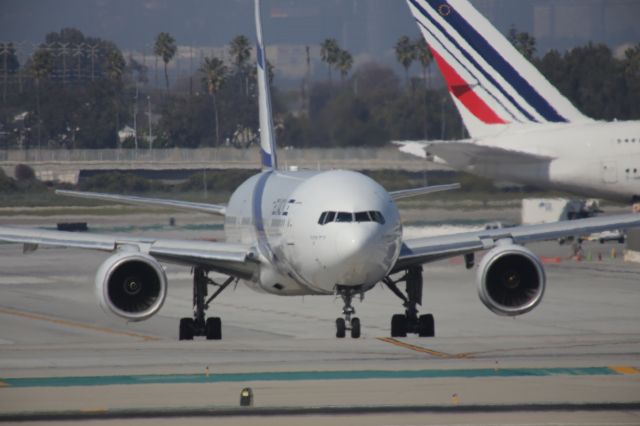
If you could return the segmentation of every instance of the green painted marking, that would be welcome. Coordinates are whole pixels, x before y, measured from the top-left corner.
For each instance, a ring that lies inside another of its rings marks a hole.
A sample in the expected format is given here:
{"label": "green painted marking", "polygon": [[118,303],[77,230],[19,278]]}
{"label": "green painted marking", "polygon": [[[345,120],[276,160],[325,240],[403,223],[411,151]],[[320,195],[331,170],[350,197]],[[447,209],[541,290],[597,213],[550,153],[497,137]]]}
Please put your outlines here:
{"label": "green painted marking", "polygon": [[513,377],[538,376],[557,376],[561,375],[584,376],[619,375],[615,370],[607,367],[589,367],[587,368],[515,368],[493,369],[456,369],[434,370],[372,370],[350,371],[305,371],[283,372],[227,373],[206,375],[202,374],[142,375],[86,376],[23,378],[0,378],[0,382],[4,382],[8,387],[54,387],[77,386],[93,386],[149,384],[210,383],[264,381],[301,381],[342,380],[385,379],[440,378]]}

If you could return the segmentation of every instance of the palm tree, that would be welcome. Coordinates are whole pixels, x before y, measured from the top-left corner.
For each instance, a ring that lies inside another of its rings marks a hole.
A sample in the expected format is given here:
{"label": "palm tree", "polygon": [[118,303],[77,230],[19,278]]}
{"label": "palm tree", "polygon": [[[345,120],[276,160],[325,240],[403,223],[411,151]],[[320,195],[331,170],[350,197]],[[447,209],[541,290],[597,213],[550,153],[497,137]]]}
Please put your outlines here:
{"label": "palm tree", "polygon": [[219,127],[216,94],[219,90],[225,79],[227,71],[227,68],[222,60],[216,57],[209,58],[205,58],[200,71],[204,73],[203,82],[205,85],[209,94],[212,98],[212,102],[214,111],[215,132],[216,140],[216,146],[219,146]]}
{"label": "palm tree", "polygon": [[232,58],[234,64],[238,69],[242,69],[246,64],[250,56],[251,52],[251,46],[249,41],[247,37],[243,35],[236,36],[230,43],[229,53]]}
{"label": "palm tree", "polygon": [[251,44],[246,36],[240,35],[233,38],[229,44],[229,55],[234,66],[236,72],[240,77],[240,84],[241,90],[248,98],[249,94],[249,83],[247,73],[247,62],[251,54]]}
{"label": "palm tree", "polygon": [[54,65],[54,60],[50,52],[44,49],[39,49],[34,54],[31,61],[30,68],[36,83],[36,104],[38,120],[38,133],[38,148],[40,148],[41,138],[41,126],[40,97],[40,86],[41,80],[45,79],[52,72]]}
{"label": "palm tree", "polygon": [[[417,58],[422,68],[423,81],[426,88],[431,89],[431,70],[430,65],[433,60],[433,56],[429,47],[423,38],[421,37],[415,40],[414,46]],[[426,115],[423,119],[423,135],[425,139],[428,139],[428,112],[427,114],[428,108],[425,108],[425,113]],[[424,92],[425,97],[424,101],[428,106],[429,100],[426,89]],[[427,84],[426,74],[428,70],[429,74],[429,79]]]}
{"label": "palm tree", "polygon": [[409,77],[408,76],[408,70],[412,63],[416,58],[416,50],[414,44],[408,36],[402,36],[397,42],[395,46],[395,50],[396,58],[405,69],[405,82],[408,86]]}
{"label": "palm tree", "polygon": [[348,51],[344,50],[340,50],[338,56],[337,67],[340,72],[341,77],[341,81],[343,82],[351,69],[353,65],[353,57]]}
{"label": "palm tree", "polygon": [[328,69],[329,81],[331,82],[332,78],[331,75],[331,71],[332,67],[336,65],[338,61],[338,57],[340,49],[336,40],[332,38],[329,38],[324,40],[321,44],[321,58],[323,62],[327,63]]}
{"label": "palm tree", "polygon": [[275,78],[275,67],[267,58],[267,71],[268,81],[270,85],[273,85],[273,82]]}
{"label": "palm tree", "polygon": [[164,32],[160,32],[157,36],[155,41],[154,48],[154,54],[162,58],[164,65],[164,71],[165,77],[166,87],[167,93],[169,89],[169,81],[167,69],[167,64],[172,60],[176,53],[177,49],[176,43],[174,38],[168,33]]}
{"label": "palm tree", "polygon": [[246,67],[247,69],[247,62],[250,57],[251,51],[251,45],[248,38],[243,35],[238,35],[230,42],[229,53],[237,73],[241,76],[241,80],[245,86],[243,91],[248,98],[248,85]]}
{"label": "palm tree", "polygon": [[[122,77],[125,71],[126,63],[121,53],[118,49],[113,48],[108,51],[106,57],[106,66],[108,78],[112,81],[113,84],[114,92],[117,92],[118,88],[121,88]],[[115,114],[116,142],[116,148],[120,142],[117,135],[120,126],[119,113],[119,97],[115,94],[113,97],[113,103]],[[137,97],[135,101],[137,103]],[[137,148],[137,142],[136,144],[136,150]]]}
{"label": "palm tree", "polygon": [[422,37],[415,40],[415,45],[416,55],[419,62],[422,68],[423,79],[426,83],[426,78],[427,70],[429,73],[429,78],[427,87],[431,89],[431,71],[430,66],[433,60],[433,56],[431,51],[429,47]]}
{"label": "palm tree", "polygon": [[536,42],[535,38],[526,32],[519,32],[512,26],[507,34],[507,38],[509,41],[525,58],[530,61],[533,57],[536,50]]}
{"label": "palm tree", "polygon": [[120,82],[123,74],[126,67],[126,63],[120,51],[116,49],[112,49],[107,53],[106,62],[107,68],[107,72],[109,79],[116,83]]}
{"label": "palm tree", "polygon": [[6,103],[7,89],[8,75],[13,74],[17,71],[19,67],[19,63],[16,55],[16,51],[13,43],[9,42],[10,43],[0,43],[0,57],[2,57],[3,79],[3,103]]}

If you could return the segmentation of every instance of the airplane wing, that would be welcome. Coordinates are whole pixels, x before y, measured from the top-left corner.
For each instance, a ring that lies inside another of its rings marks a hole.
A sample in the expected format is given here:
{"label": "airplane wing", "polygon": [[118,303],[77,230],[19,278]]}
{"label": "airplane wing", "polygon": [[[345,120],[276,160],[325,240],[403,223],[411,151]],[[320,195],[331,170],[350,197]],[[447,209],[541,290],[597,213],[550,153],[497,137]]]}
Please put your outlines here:
{"label": "airplane wing", "polygon": [[404,240],[399,257],[392,271],[399,271],[411,266],[430,262],[455,256],[493,248],[502,240],[510,240],[517,244],[524,244],[537,241],[550,240],[568,236],[581,236],[612,229],[623,229],[640,226],[640,214],[629,214],[625,215],[605,216],[591,218],[535,225],[528,225],[508,228],[485,230],[448,235]]}
{"label": "airplane wing", "polygon": [[56,190],[55,193],[59,195],[98,200],[109,201],[120,203],[140,205],[153,205],[172,208],[189,210],[221,215],[225,215],[226,211],[226,206],[213,204],[189,202],[183,201],[140,197],[100,193],[84,192],[64,190]]}
{"label": "airplane wing", "polygon": [[427,194],[437,192],[458,189],[461,187],[459,183],[452,183],[454,184],[435,185],[423,187],[408,189],[403,190],[393,191],[389,193],[392,199],[395,200]]}
{"label": "airplane wing", "polygon": [[529,153],[520,151],[482,145],[470,142],[457,142],[425,143],[425,150],[427,158],[431,155],[435,155],[450,164],[460,164],[469,165],[493,163],[505,164],[529,164],[552,161],[553,157]]}
{"label": "airplane wing", "polygon": [[40,245],[88,249],[111,252],[122,248],[129,247],[150,255],[161,261],[171,263],[202,267],[242,278],[248,278],[254,273],[257,267],[257,263],[254,259],[254,252],[251,246],[246,245],[204,241],[163,239],[123,236],[115,236],[87,233],[81,233],[12,227],[0,227],[0,241],[25,244],[25,251],[32,251]]}

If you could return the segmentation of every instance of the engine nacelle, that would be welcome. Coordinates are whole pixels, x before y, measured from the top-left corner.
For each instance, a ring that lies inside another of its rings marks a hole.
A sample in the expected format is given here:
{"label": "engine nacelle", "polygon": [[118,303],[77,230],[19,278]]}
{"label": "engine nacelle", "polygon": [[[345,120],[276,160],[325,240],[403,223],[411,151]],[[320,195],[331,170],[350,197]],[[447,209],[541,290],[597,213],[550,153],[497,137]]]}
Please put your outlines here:
{"label": "engine nacelle", "polygon": [[504,244],[496,247],[486,253],[478,267],[476,279],[480,300],[492,311],[497,314],[507,316],[514,316],[523,314],[531,310],[538,305],[542,298],[546,284],[546,278],[543,266],[539,258],[529,250],[522,246],[514,244]]}
{"label": "engine nacelle", "polygon": [[99,268],[95,280],[97,297],[102,308],[107,312],[112,313],[129,321],[141,321],[147,319],[159,311],[165,300],[167,292],[167,279],[164,270],[157,260],[147,254],[123,251],[115,254],[108,258]]}

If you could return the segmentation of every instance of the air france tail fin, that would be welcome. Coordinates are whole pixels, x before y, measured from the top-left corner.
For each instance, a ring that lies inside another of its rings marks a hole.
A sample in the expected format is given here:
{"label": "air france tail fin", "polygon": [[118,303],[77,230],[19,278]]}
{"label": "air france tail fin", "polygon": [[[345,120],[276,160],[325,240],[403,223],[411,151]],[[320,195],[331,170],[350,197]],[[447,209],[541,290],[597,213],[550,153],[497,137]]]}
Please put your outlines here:
{"label": "air france tail fin", "polygon": [[471,136],[476,137],[494,134],[508,124],[558,123],[591,120],[579,111],[530,63],[520,54],[502,34],[466,0],[407,0],[410,9],[446,81],[450,93]]}
{"label": "air france tail fin", "polygon": [[273,128],[273,123],[269,85],[268,81],[267,60],[262,34],[261,19],[260,0],[255,0],[255,13],[257,44],[256,51],[257,75],[259,98],[260,143],[262,167],[263,170],[277,170],[276,146],[275,135]]}

